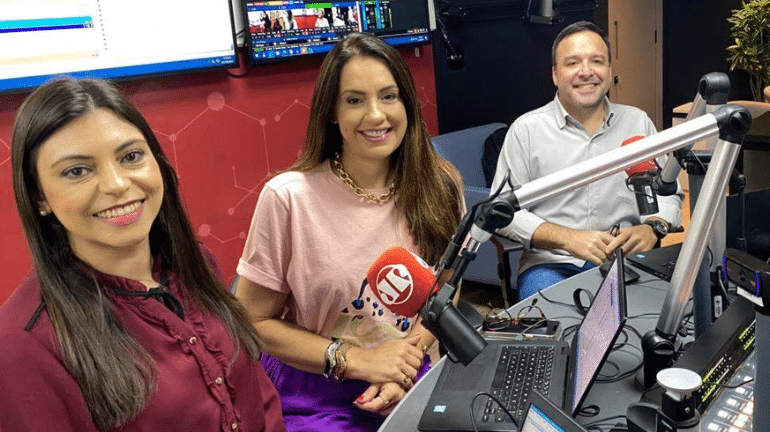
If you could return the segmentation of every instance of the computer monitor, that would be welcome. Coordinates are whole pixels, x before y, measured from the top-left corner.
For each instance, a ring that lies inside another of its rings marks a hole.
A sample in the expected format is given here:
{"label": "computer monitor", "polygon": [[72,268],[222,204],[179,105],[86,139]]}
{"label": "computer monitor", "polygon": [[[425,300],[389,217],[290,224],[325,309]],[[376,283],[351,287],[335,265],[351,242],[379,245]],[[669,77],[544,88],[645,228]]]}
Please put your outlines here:
{"label": "computer monitor", "polygon": [[0,92],[13,92],[38,86],[56,76],[64,75],[76,77],[120,79],[233,67],[238,65],[233,27],[232,8],[230,0],[185,1],[181,0],[141,0],[119,1],[81,0],[0,0]]}
{"label": "computer monitor", "polygon": [[334,45],[348,34],[355,31],[373,33],[394,46],[420,45],[430,43],[427,0],[380,0],[320,2],[316,0],[294,0],[272,1],[243,0],[250,62],[255,65],[269,64],[303,56],[320,56],[331,50]]}

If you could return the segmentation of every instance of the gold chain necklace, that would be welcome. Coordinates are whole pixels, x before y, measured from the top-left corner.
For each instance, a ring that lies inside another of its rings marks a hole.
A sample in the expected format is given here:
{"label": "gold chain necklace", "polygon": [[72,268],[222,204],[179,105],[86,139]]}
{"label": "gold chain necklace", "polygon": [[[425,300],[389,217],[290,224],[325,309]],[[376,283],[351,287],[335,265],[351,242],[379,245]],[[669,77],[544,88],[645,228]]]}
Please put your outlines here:
{"label": "gold chain necklace", "polygon": [[359,186],[354,181],[343,168],[340,158],[340,154],[336,153],[331,162],[334,173],[359,197],[369,203],[382,205],[394,198],[396,185],[395,179],[391,184],[387,192],[378,196],[367,192]]}

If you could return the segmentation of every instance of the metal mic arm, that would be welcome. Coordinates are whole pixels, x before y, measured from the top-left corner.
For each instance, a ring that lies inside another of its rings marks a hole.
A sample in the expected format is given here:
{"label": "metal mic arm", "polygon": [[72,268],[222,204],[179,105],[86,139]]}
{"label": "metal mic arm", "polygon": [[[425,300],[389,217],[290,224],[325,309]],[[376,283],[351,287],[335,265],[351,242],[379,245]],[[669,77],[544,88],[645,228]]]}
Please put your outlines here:
{"label": "metal mic arm", "polygon": [[[699,199],[701,187],[706,173],[704,169],[699,175],[693,175],[692,167],[703,166],[703,164],[691,149],[691,145],[672,152],[661,172],[655,178],[653,186],[658,195],[664,196],[676,193],[678,189],[677,178],[683,166],[688,166],[690,201],[690,209],[693,210]],[[722,309],[721,296],[714,298],[712,291],[717,277],[716,273],[718,260],[701,262],[696,274],[693,291],[693,307],[696,338],[712,324],[714,318],[720,314]],[[698,92],[684,121],[686,122],[713,111],[726,104],[730,86],[729,78],[725,73],[713,72],[703,76],[699,82]],[[721,255],[725,248],[726,210],[724,204],[720,203],[714,220],[713,227],[707,241],[709,251],[715,256]],[[718,137],[714,136],[706,140],[706,145],[710,152],[714,150]],[[653,382],[651,377],[648,384]]]}
{"label": "metal mic arm", "polygon": [[[684,121],[687,122],[708,112],[713,111],[714,107],[726,104],[730,88],[729,78],[725,73],[713,72],[703,76],[699,81],[698,90],[691,107]],[[677,191],[677,178],[692,146],[690,145],[673,152],[654,181],[654,187],[658,195],[663,196],[674,195]]]}

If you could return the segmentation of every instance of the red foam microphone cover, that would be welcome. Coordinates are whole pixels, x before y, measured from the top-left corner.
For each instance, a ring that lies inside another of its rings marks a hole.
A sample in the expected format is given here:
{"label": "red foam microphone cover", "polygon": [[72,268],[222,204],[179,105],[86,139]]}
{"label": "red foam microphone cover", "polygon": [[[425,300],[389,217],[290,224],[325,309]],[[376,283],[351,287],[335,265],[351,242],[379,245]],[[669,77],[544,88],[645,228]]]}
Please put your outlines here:
{"label": "red foam microphone cover", "polygon": [[428,299],[435,277],[431,269],[418,257],[406,249],[399,247],[394,247],[388,249],[380,255],[370,267],[367,273],[367,280],[370,287],[380,302],[392,312],[405,317],[411,317],[417,314]]}
{"label": "red foam microphone cover", "polygon": [[[636,174],[642,174],[647,172],[652,169],[657,169],[657,165],[651,160],[649,160],[628,168],[625,171],[629,177]],[[638,135],[627,139],[623,142],[621,146],[624,146],[634,142],[646,138],[643,136]]]}

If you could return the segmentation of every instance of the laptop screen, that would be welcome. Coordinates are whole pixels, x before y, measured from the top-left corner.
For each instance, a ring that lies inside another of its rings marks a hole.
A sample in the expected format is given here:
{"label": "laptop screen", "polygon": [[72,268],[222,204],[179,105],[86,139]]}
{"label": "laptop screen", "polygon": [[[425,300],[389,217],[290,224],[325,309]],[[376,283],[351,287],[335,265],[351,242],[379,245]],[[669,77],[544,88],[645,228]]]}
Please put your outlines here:
{"label": "laptop screen", "polygon": [[520,432],[566,432],[562,427],[558,425],[537,407],[532,405],[529,410],[527,415],[521,425]]}
{"label": "laptop screen", "polygon": [[615,259],[594,298],[592,305],[583,320],[573,342],[576,346],[574,363],[575,367],[574,392],[571,409],[573,416],[584,398],[605,357],[608,353],[624,321],[623,316],[624,310],[623,299],[621,295],[623,280],[622,273],[623,269],[622,252],[618,251]]}
{"label": "laptop screen", "polygon": [[585,429],[582,427],[552,402],[535,390],[532,394],[528,408],[521,422],[519,432],[585,432]]}

